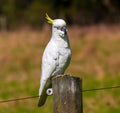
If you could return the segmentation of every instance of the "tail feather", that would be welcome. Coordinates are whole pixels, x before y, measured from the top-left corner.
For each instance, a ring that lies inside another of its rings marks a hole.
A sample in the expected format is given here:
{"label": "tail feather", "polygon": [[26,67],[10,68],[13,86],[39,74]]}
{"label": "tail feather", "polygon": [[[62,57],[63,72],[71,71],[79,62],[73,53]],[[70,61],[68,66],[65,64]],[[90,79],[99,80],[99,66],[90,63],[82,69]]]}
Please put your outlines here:
{"label": "tail feather", "polygon": [[43,92],[39,99],[38,106],[39,107],[43,106],[45,104],[47,97],[46,91],[44,94]]}
{"label": "tail feather", "polygon": [[40,95],[38,105],[38,107],[40,107],[44,105],[46,101],[47,97],[48,96],[46,92],[48,88],[51,88],[52,86],[51,78],[47,78],[49,79],[47,80],[42,92]]}

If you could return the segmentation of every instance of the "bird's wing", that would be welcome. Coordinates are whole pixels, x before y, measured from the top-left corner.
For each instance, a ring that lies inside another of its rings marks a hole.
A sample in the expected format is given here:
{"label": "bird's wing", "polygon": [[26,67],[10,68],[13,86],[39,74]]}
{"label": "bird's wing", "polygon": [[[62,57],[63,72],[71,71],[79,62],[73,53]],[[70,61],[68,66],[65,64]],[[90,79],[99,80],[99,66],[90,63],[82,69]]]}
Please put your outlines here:
{"label": "bird's wing", "polygon": [[47,96],[46,92],[49,87],[51,87],[52,83],[51,85],[51,78],[48,78],[43,88],[40,96],[39,97],[38,107],[40,107],[45,104],[47,97]]}
{"label": "bird's wing", "polygon": [[55,45],[51,43],[49,43],[46,48],[43,55],[42,64],[42,71],[41,80],[39,92],[39,96],[40,96],[38,105],[39,107],[43,105],[45,102],[47,97],[46,90],[51,87],[51,77],[50,77],[56,68],[58,58],[58,54],[57,54]]}

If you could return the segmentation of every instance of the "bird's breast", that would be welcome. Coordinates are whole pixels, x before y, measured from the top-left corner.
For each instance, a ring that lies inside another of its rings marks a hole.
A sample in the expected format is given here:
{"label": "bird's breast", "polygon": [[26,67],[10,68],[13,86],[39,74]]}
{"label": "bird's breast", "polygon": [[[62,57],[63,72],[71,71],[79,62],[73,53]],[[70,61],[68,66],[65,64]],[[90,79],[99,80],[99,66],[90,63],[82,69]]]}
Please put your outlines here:
{"label": "bird's breast", "polygon": [[71,52],[70,48],[60,48],[59,53],[59,61],[58,59],[59,63],[59,66],[62,67],[66,67],[66,64],[67,66],[70,61],[71,57]]}

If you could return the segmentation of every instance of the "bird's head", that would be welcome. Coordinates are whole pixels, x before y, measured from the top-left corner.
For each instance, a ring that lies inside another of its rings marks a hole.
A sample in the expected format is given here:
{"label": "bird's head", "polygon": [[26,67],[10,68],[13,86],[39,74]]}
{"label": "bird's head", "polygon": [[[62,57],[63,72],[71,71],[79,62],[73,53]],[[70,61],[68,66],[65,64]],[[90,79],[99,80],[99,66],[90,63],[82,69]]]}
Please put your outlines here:
{"label": "bird's head", "polygon": [[52,24],[52,32],[55,33],[61,37],[63,37],[68,34],[67,33],[66,22],[62,19],[53,19],[55,20],[51,19],[46,13],[46,18],[48,22],[48,23]]}

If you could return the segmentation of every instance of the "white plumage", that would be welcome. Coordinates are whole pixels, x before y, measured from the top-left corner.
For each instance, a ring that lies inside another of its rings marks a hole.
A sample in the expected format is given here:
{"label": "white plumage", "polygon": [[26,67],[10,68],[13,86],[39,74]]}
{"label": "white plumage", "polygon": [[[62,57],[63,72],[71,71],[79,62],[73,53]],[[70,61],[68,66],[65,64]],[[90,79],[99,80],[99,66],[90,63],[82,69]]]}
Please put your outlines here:
{"label": "white plumage", "polygon": [[71,52],[70,45],[67,33],[66,25],[65,21],[61,19],[57,19],[53,20],[48,17],[48,15],[46,15],[49,22],[50,23],[52,24],[52,35],[51,39],[47,45],[43,54],[42,60],[41,73],[40,87],[39,92],[39,100],[38,105],[39,107],[43,105],[44,105],[45,102],[47,97],[46,91],[47,89],[52,87],[51,78],[54,76],[58,76],[64,74],[64,73],[70,62],[71,58]]}

